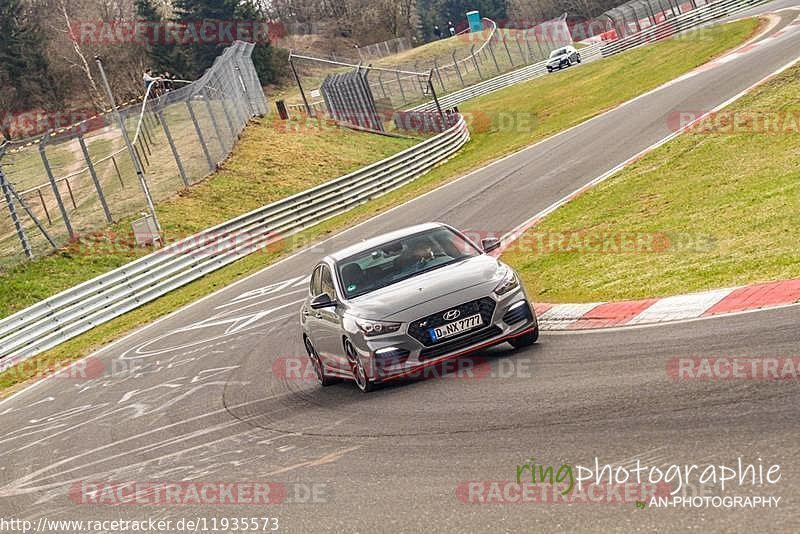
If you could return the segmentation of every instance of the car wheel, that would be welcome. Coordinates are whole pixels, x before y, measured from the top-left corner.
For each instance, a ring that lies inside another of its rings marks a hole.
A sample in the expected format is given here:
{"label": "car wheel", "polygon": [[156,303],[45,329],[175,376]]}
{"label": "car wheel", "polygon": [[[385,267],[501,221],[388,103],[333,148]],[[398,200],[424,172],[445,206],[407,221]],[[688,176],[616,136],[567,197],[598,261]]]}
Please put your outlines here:
{"label": "car wheel", "polygon": [[581,62],[581,58],[579,54],[578,54],[576,58],[576,61],[579,65]]}
{"label": "car wheel", "polygon": [[367,373],[362,361],[358,356],[355,349],[349,341],[345,341],[344,345],[346,354],[356,385],[362,392],[366,393],[372,390],[375,384],[369,380]]}
{"label": "car wheel", "polygon": [[308,338],[306,337],[304,340],[305,347],[319,384],[324,387],[332,384],[336,382],[335,379],[327,376],[324,371],[324,366],[318,354]]}
{"label": "car wheel", "polygon": [[538,340],[539,334],[538,325],[535,329],[521,336],[509,339],[509,343],[516,349],[524,348],[533,344]]}

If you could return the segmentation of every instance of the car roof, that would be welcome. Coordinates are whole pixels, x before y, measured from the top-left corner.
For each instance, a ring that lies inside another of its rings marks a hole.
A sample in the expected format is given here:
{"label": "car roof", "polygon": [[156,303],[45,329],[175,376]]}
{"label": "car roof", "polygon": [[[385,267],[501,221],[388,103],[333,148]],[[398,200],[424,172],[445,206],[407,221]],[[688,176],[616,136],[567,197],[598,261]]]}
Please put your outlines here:
{"label": "car roof", "polygon": [[376,247],[394,240],[421,232],[441,227],[448,227],[442,223],[432,222],[407,227],[377,236],[346,247],[327,256],[326,259],[335,262]]}

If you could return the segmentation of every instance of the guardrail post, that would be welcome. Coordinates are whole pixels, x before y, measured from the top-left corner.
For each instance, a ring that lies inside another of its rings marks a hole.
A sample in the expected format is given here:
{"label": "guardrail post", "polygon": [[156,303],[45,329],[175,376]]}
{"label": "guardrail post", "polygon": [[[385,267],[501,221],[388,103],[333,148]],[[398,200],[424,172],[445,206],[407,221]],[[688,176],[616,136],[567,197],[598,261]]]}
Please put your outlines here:
{"label": "guardrail post", "polygon": [[83,135],[79,133],[78,136],[78,141],[90,175],[96,190],[100,203],[108,223],[112,223],[113,219],[107,203],[100,183],[86,145]]}
{"label": "guardrail post", "polygon": [[70,239],[74,239],[75,234],[65,207],[46,154],[46,141],[50,134],[45,134],[41,139],[38,150],[46,173],[55,197],[67,231]]}
{"label": "guardrail post", "polygon": [[188,110],[201,146],[203,152],[206,158],[209,168],[212,172],[216,167],[211,156],[205,141],[190,100],[187,100],[186,103]]}
{"label": "guardrail post", "polygon": [[172,136],[161,108],[158,108],[156,112],[157,115],[161,124],[177,166],[181,178],[184,184],[187,189],[190,185],[183,166],[181,158],[178,152]]}
{"label": "guardrail post", "polygon": [[17,214],[5,176],[0,164],[0,184],[11,219],[24,253],[28,259],[33,259],[33,254],[23,226]]}

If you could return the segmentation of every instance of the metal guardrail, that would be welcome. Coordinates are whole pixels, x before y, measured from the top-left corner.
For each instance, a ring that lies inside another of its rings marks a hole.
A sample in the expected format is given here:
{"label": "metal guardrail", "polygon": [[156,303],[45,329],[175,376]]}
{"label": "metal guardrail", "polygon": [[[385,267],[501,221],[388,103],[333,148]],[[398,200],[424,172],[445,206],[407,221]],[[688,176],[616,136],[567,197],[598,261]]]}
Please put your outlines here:
{"label": "metal guardrail", "polygon": [[718,0],[718,1],[704,5],[675,17],[646,28],[641,31],[604,45],[601,50],[603,57],[605,57],[643,45],[667,38],[686,30],[696,28],[714,20],[752,6],[764,3],[769,0]]}
{"label": "metal guardrail", "polygon": [[[673,36],[684,31],[702,26],[717,19],[765,2],[769,0],[718,0],[649,27],[640,32],[609,43],[598,43],[579,49],[582,62],[589,62],[604,57],[608,57],[637,47]],[[444,108],[450,108],[468,100],[523,82],[543,76],[546,72],[546,60],[510,72],[446,95],[439,97],[440,105]],[[415,111],[433,111],[437,108],[432,100],[411,109]]]}
{"label": "metal guardrail", "polygon": [[199,233],[40,302],[0,321],[0,371],[42,352],[142,305],[272,243],[327,219],[412,181],[452,155],[469,140],[469,131],[462,116],[456,124],[444,132],[390,157],[316,187],[270,204]]}

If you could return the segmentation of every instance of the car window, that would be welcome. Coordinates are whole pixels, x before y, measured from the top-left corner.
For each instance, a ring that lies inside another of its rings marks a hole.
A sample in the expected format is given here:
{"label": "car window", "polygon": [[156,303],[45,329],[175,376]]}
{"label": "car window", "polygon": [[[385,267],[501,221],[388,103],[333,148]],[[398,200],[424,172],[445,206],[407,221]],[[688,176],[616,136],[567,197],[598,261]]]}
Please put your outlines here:
{"label": "car window", "polygon": [[321,268],[321,274],[320,278],[321,286],[321,293],[326,293],[333,300],[336,296],[331,273],[330,269],[326,266],[324,264]]}
{"label": "car window", "polygon": [[447,227],[438,227],[433,229],[403,237],[349,257],[337,263],[338,275],[341,282],[341,288],[347,298],[353,298],[448,264],[483,253],[458,234]]}
{"label": "car window", "polygon": [[317,266],[314,270],[311,278],[310,285],[310,293],[313,298],[321,293],[321,280],[320,275],[322,266]]}

